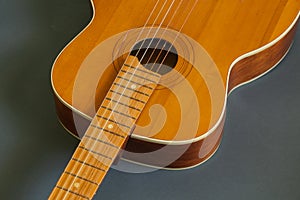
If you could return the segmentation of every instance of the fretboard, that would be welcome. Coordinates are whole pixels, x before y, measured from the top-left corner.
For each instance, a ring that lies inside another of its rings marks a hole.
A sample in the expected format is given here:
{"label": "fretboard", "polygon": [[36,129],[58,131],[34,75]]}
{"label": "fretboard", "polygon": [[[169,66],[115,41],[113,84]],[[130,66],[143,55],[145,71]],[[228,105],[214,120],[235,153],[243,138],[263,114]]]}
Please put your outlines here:
{"label": "fretboard", "polygon": [[130,56],[122,67],[91,123],[56,185],[49,198],[50,200],[65,199],[92,199],[100,184],[122,148],[126,142],[134,127],[135,123],[154,90],[160,79],[160,75],[144,68],[135,57]]}

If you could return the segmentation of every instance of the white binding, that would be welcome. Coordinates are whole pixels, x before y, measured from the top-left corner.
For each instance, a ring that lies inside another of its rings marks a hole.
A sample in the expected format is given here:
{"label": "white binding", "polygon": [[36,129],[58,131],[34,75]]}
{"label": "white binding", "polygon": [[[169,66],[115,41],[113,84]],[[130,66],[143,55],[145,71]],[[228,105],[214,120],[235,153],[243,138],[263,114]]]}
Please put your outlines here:
{"label": "white binding", "polygon": [[[198,137],[189,140],[175,141],[161,140],[150,138],[144,137],[139,135],[133,134],[130,136],[133,138],[144,141],[149,142],[167,145],[179,145],[190,144],[201,140],[205,138],[215,131],[221,122],[224,116],[226,109],[227,99],[231,92],[236,89],[257,79],[261,77],[270,71],[274,68],[283,60],[287,53],[286,53],[277,64],[264,73],[250,80],[240,84],[233,88],[228,95],[225,95],[225,99],[223,109],[219,119],[215,125],[206,133]],[[257,49],[240,56],[232,63],[229,69],[226,86],[226,94],[228,93],[229,77],[231,72],[233,68],[239,61],[263,51],[269,48],[274,45],[286,36],[292,29],[296,24],[300,16],[300,12],[299,12],[292,24],[288,27],[286,31],[269,43]],[[53,73],[53,66],[51,70],[51,84],[54,92],[60,101],[66,106],[75,112],[87,119],[91,121],[92,119],[91,117],[83,113],[70,105],[61,98],[55,89],[52,77]],[[95,15],[95,8],[94,4],[92,0],[90,0],[93,10],[93,15],[91,20],[89,24],[75,37],[71,40],[68,44],[59,54],[54,62],[54,66],[58,58],[64,50],[66,48],[84,31],[90,26],[94,19]],[[199,165],[206,161],[203,161],[195,166]],[[191,168],[193,167],[188,167]]]}
{"label": "white binding", "polygon": [[[164,167],[160,167],[153,165],[143,163],[127,159],[123,157],[119,158],[122,160],[126,162],[133,163],[131,164],[136,164],[142,166],[157,169],[162,169],[166,170],[175,171],[182,170],[191,169],[193,168],[201,165],[207,161],[212,157],[213,157],[216,152],[217,152],[219,148],[221,143],[219,143],[219,144],[215,150],[209,157],[197,164],[186,167],[176,168]],[[58,119],[58,120],[62,127],[72,136],[79,140],[81,140],[81,138],[76,135],[75,135],[61,122],[59,118]]]}

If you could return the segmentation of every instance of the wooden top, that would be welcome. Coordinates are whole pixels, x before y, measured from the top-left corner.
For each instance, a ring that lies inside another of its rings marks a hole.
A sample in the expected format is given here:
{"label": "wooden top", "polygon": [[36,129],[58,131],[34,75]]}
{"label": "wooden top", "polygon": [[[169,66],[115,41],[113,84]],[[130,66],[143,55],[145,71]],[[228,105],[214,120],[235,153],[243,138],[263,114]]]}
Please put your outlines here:
{"label": "wooden top", "polygon": [[[71,43],[62,52],[54,64],[52,72],[52,81],[54,90],[61,101],[73,109],[77,110],[87,118],[91,118],[95,113],[106,93],[97,91],[108,91],[117,73],[116,66],[122,66],[115,55],[118,50],[122,49],[122,45],[118,46],[118,42],[124,38],[110,39],[121,33],[144,26],[167,27],[172,30],[179,31],[190,38],[207,52],[217,68],[224,88],[225,88],[231,63],[240,56],[257,49],[269,43],[285,32],[296,18],[299,12],[300,6],[300,0],[215,0],[183,1],[177,0],[173,1],[139,0],[116,0],[109,3],[102,0],[93,0],[94,10],[94,18],[87,28]],[[207,71],[197,72],[195,68],[187,70],[187,78],[197,93],[201,115],[197,136],[205,134],[218,119],[222,111],[226,94],[222,91],[217,97],[218,101],[210,99],[211,89],[205,85],[207,81],[203,75],[210,77],[216,74],[211,74],[208,66]],[[173,117],[165,125],[171,128],[161,132],[154,137],[158,139],[169,139],[174,137],[165,133],[174,132],[182,113],[173,109],[179,105],[175,97],[169,90],[155,91],[153,105],[157,102],[161,103],[167,110],[167,114]],[[86,77],[82,67],[87,65],[87,57],[93,54],[97,50],[100,55],[106,55],[95,61],[90,74]],[[193,59],[199,57],[194,44],[189,48],[183,45],[182,50]],[[139,121],[141,125],[147,125],[150,121],[148,115],[148,109]],[[183,135],[179,139],[191,139],[190,135]],[[73,94],[76,89],[84,93]],[[167,13],[169,9],[169,15],[159,15],[159,13]],[[78,81],[78,74],[82,75],[82,80]],[[140,134],[148,137],[150,132]],[[191,40],[186,42],[191,45]],[[81,96],[86,97],[86,102]],[[188,111],[194,111],[191,107]],[[91,89],[90,85],[96,86]],[[172,17],[175,12],[175,18]],[[130,38],[129,42],[134,40]],[[152,10],[156,5],[156,9]]]}
{"label": "wooden top", "polygon": [[[194,39],[205,48],[219,68],[225,83],[230,65],[236,58],[248,52],[256,49],[272,41],[285,31],[292,23],[299,12],[300,6],[300,1],[296,0],[232,0],[212,1],[200,0],[183,28],[182,32]],[[68,74],[68,77],[75,77],[82,63],[90,51],[104,40],[111,36],[133,28],[143,27],[157,0],[143,0],[139,1],[131,0],[117,0],[107,3],[107,1],[93,0],[94,10],[95,15],[92,22],[84,32],[71,44],[66,48],[64,54],[56,61],[56,65],[52,74],[53,82],[59,84],[60,87],[54,86],[58,93],[67,103],[72,104],[71,90],[74,84],[74,79],[64,77],[64,80],[59,80],[59,74]],[[177,11],[177,15],[170,25],[171,28],[176,30],[180,29],[187,11],[192,7],[192,1],[189,1]],[[157,8],[147,25],[152,27],[152,24],[159,11]],[[71,59],[73,64],[72,69],[63,66],[69,65]],[[162,25],[167,26],[169,17]],[[174,12],[176,5],[174,5],[170,12]],[[157,7],[162,7],[162,0]],[[161,22],[161,18],[156,21]],[[180,1],[175,2],[177,5]]]}

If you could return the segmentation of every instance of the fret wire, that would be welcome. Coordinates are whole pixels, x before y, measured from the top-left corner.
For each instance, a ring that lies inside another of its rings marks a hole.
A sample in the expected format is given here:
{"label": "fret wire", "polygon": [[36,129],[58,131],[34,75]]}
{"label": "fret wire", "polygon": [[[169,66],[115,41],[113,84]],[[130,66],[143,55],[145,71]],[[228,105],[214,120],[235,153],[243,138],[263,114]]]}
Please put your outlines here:
{"label": "fret wire", "polygon": [[[155,73],[143,67],[132,68],[126,69],[126,66],[124,65],[125,68],[122,68],[122,70],[120,74],[125,76],[128,74],[132,75],[131,77],[136,79],[135,81],[138,81],[139,79],[143,79],[142,80],[141,84],[142,82],[145,86],[145,84],[153,84],[157,85],[159,82],[161,75],[157,73]],[[145,69],[143,70],[139,69],[141,68]],[[126,70],[126,74],[125,72]]]}
{"label": "fret wire", "polygon": [[132,77],[136,77],[140,79],[143,79],[144,82],[145,80],[149,82],[157,84],[156,83],[156,82],[152,80],[141,76],[136,74],[130,73],[132,72],[127,72],[123,70],[119,70],[124,73],[125,73],[126,76],[128,74],[131,75]]}
{"label": "fret wire", "polygon": [[[71,179],[67,182],[77,183],[78,185],[79,186],[69,184],[71,189],[73,186],[77,189],[82,189],[90,187],[90,183],[98,187],[99,180],[102,179],[104,173],[105,175],[107,171],[103,169],[95,167],[94,165],[98,165],[98,166],[103,163],[96,160],[97,161],[95,164],[91,165],[87,165],[87,164],[82,165],[83,161],[79,162],[77,162],[72,159],[71,160],[70,167],[65,168],[65,175],[69,175],[72,177],[67,177],[67,179]],[[78,171],[82,168],[84,173],[78,173]]]}
{"label": "fret wire", "polygon": [[108,142],[104,141],[100,139],[95,138],[97,137],[90,136],[86,134],[86,135],[83,136],[96,141],[104,144],[114,148],[117,149],[119,149],[119,147],[112,144]]}
{"label": "fret wire", "polygon": [[121,102],[122,101],[117,101],[111,98],[106,97],[107,100],[110,101],[111,101],[118,104],[125,106],[127,106],[127,107],[138,111],[141,112],[142,110],[129,105]]}
{"label": "fret wire", "polygon": [[113,158],[105,155],[94,150],[87,148],[86,148],[82,146],[77,146],[80,148],[88,152],[90,152],[100,156],[107,159],[112,160],[113,160]]}
{"label": "fret wire", "polygon": [[[120,113],[122,113],[126,115],[130,118],[129,116],[137,118],[141,112],[142,108],[144,107],[144,103],[141,101],[137,101],[132,98],[130,99],[127,97],[121,97],[123,102],[123,104],[120,100],[119,102],[115,100],[113,101],[106,101],[106,99],[105,98],[100,108],[102,107],[104,107],[112,109]],[[119,96],[118,95],[120,94],[109,92],[107,96],[110,99],[118,99]],[[135,107],[138,109],[133,109]],[[125,106],[128,105],[130,106]],[[144,98],[143,100],[145,100]],[[117,119],[119,119],[118,117]],[[124,120],[126,120],[125,118]],[[131,123],[130,125],[132,125]],[[122,103],[119,103],[120,102]]]}
{"label": "fret wire", "polygon": [[62,172],[68,175],[70,175],[76,179],[77,178],[89,183],[93,184],[97,186],[99,185],[95,182],[83,177],[77,175],[69,172],[67,171]]}
{"label": "fret wire", "polygon": [[110,88],[109,92],[120,95],[120,96],[128,98],[135,101],[140,102],[144,104],[146,103],[146,102],[133,97],[131,97],[125,94],[123,94],[117,91],[115,91],[111,89]]}
{"label": "fret wire", "polygon": [[151,73],[151,72],[149,69],[148,71],[140,69],[139,67],[134,67],[130,65],[126,64],[123,65],[132,69],[134,69],[147,74],[150,75],[154,76],[158,78],[160,78],[160,76],[155,73]]}
{"label": "fret wire", "polygon": [[103,109],[111,111],[112,113],[116,113],[126,117],[130,118],[134,120],[136,120],[136,118],[132,116],[126,114],[112,109],[104,106],[100,106],[100,108],[104,108]]}
{"label": "fret wire", "polygon": [[103,169],[96,166],[90,164],[86,162],[84,162],[80,160],[75,158],[70,158],[73,160],[77,162],[85,165],[93,168],[103,172],[107,172],[107,171]]}
{"label": "fret wire", "polygon": [[138,85],[142,87],[148,88],[148,89],[152,90],[155,88],[149,87],[151,86],[144,85],[134,81],[128,79],[120,76],[118,74],[117,78],[122,79],[127,81]]}
{"label": "fret wire", "polygon": [[119,87],[121,87],[127,90],[128,90],[141,94],[146,96],[149,97],[150,95],[140,91],[132,89],[133,88],[129,88],[117,83],[112,83],[115,85]]}
{"label": "fret wire", "polygon": [[98,116],[98,117],[103,119],[107,121],[109,121],[116,124],[128,129],[131,130],[131,127],[127,125],[121,123],[121,122],[110,119],[102,116]]}
{"label": "fret wire", "polygon": [[[121,148],[122,144],[125,140],[125,138],[121,138],[116,136],[109,133],[104,132],[100,133],[100,134],[94,131],[87,131],[84,137],[83,138],[83,143],[88,143],[88,140],[86,140],[92,138],[95,142],[100,143],[106,144],[109,148],[105,148],[108,149],[110,151],[117,151]],[[122,129],[117,126],[115,126],[114,129],[110,130],[110,131],[114,133],[118,133],[123,132],[125,136],[126,135],[129,135],[131,130],[132,129],[127,129],[127,131],[123,131]],[[102,123],[97,120],[93,120],[92,124],[95,124],[95,121],[98,121],[96,128],[101,130],[105,129],[107,131],[103,125],[102,126],[104,120],[101,119]],[[101,152],[96,149],[92,149],[98,152]],[[85,146],[87,147],[85,148],[91,148],[89,147]]]}
{"label": "fret wire", "polygon": [[[97,160],[98,160],[101,168],[109,168],[113,162],[115,157],[117,156],[118,151],[115,152],[109,151],[108,150],[107,148],[102,149],[101,152],[103,153],[100,153],[92,147],[93,148],[86,148],[79,145],[78,148],[79,150],[80,148],[83,152],[80,153],[88,153],[84,155],[95,157],[93,158]],[[113,157],[107,156],[106,153],[109,153],[107,152],[114,153]]]}
{"label": "fret wire", "polygon": [[[82,142],[81,141],[77,148],[76,150],[73,157],[79,160],[86,161],[88,163],[92,165],[96,165],[96,166],[101,168],[102,169],[107,171],[108,170],[106,165],[102,165],[105,164],[110,160],[99,156],[96,155],[98,154],[93,154],[93,153],[83,149],[79,147],[80,146],[82,146]],[[85,160],[82,160],[82,157],[80,156],[84,156]]]}
{"label": "fret wire", "polygon": [[[79,169],[79,171],[77,167],[76,170],[76,174],[80,175],[81,174],[80,172],[81,168],[86,169],[83,171],[86,171],[88,167],[92,168],[93,169],[89,169],[94,172],[93,174],[97,173],[96,174],[96,176],[90,177],[92,176],[87,177],[90,179],[96,181],[94,182],[99,182],[99,178],[105,177],[104,176],[108,170],[110,163],[112,163],[112,161],[110,161],[109,165],[106,161],[106,163],[104,163],[104,159],[102,162],[88,151],[84,151],[79,148],[77,148],[73,157],[75,159],[73,160],[79,161],[76,163],[75,161],[75,164],[79,164],[80,163],[81,164]],[[70,166],[71,164],[71,168],[75,167],[75,165],[73,167],[72,164],[73,163],[69,164],[66,169],[68,171],[73,171],[73,170],[68,168],[68,166]],[[86,160],[80,160],[78,159],[82,159],[82,154],[84,159]],[[85,164],[82,165],[82,162],[83,163]],[[99,171],[94,171],[97,170]]]}
{"label": "fret wire", "polygon": [[[82,165],[83,168],[91,166],[94,166],[91,168],[94,168],[102,172],[106,172],[107,170],[108,169],[104,166],[102,166],[102,163],[91,153],[83,150],[79,148],[78,149],[73,157],[76,161],[81,164],[81,163],[86,162],[86,165]],[[80,157],[85,156],[83,157],[88,158],[85,161]],[[68,166],[65,168],[68,169]],[[69,164],[72,165],[72,163]],[[69,169],[68,171],[70,171]]]}
{"label": "fret wire", "polygon": [[[82,142],[78,145],[81,146],[81,147],[78,147],[76,152],[74,156],[72,157],[83,162],[87,162],[88,165],[91,165],[95,167],[93,168],[100,168],[101,171],[106,171],[108,170],[107,165],[108,165],[107,163],[111,162],[112,158],[111,160],[106,157],[100,157],[99,152],[100,151],[95,150],[92,152],[88,150],[90,148],[82,148]],[[104,154],[104,150],[108,150],[107,146],[106,148],[103,149],[102,154]],[[116,152],[116,150],[112,150],[114,151],[109,151],[112,153]],[[82,157],[83,156],[87,159],[83,160],[82,161]],[[71,170],[66,170],[69,171],[73,171]],[[68,169],[68,165],[67,168],[65,169]],[[72,164],[71,162],[70,165]],[[84,167],[86,166],[81,166]],[[98,156],[99,154],[99,158]]]}
{"label": "fret wire", "polygon": [[[87,167],[86,165],[81,165],[71,160],[70,159],[70,163],[64,171],[62,175],[62,180],[65,180],[63,181],[58,181],[57,186],[68,188],[72,191],[77,193],[81,195],[86,194],[86,191],[94,190],[98,188],[97,179],[102,177],[103,172],[99,173],[96,174],[98,177],[91,175],[96,173],[92,173],[94,172],[100,172],[95,170],[94,168],[88,169],[90,170],[85,169],[84,173],[79,173],[78,175],[78,170],[79,170],[84,166],[86,169]],[[77,166],[77,167],[74,166],[78,165]],[[76,165],[71,165],[74,164]]]}
{"label": "fret wire", "polygon": [[[103,132],[99,134],[94,134],[93,132],[95,131],[87,131],[87,132],[83,138],[81,143],[83,144],[81,146],[89,150],[93,150],[101,154],[100,156],[106,155],[107,157],[105,158],[109,158],[113,159],[114,157],[114,152],[119,151],[120,148],[122,144],[125,140],[113,135],[108,135],[104,134],[107,132]],[[106,145],[97,145],[96,148],[90,149],[93,148],[89,145],[89,140],[92,140],[98,143],[104,144]],[[116,126],[115,129],[111,131],[114,132],[119,132],[119,130]],[[108,153],[102,153],[106,151],[110,152]]]}
{"label": "fret wire", "polygon": [[57,186],[58,185],[54,186],[61,190],[65,191],[66,193],[70,193],[82,198],[89,200],[92,200],[88,197],[73,191],[69,189],[63,188],[65,187]]}
{"label": "fret wire", "polygon": [[[93,127],[106,132],[119,137],[124,138],[126,137],[122,135],[111,131],[105,129],[95,125],[91,124],[90,127]],[[98,118],[98,115],[97,116]]]}

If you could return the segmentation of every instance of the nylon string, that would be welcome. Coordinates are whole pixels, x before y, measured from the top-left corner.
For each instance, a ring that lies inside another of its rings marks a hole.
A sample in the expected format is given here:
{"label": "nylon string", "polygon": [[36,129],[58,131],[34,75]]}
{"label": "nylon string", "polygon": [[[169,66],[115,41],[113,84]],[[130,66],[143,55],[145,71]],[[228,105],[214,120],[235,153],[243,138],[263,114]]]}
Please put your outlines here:
{"label": "nylon string", "polygon": [[[172,43],[170,44],[174,44],[187,21],[195,7],[198,1],[199,0],[196,0],[192,8],[186,18],[185,18],[184,22]],[[145,29],[158,4],[160,0],[158,1],[157,1],[148,18],[144,26],[138,36],[136,40],[136,43],[140,38],[140,37]],[[122,96],[125,92],[129,85],[137,70],[137,68],[136,67],[124,89],[117,102],[121,102],[120,101]],[[163,23],[170,11],[175,1],[176,0],[173,0],[172,3],[155,33],[155,37],[156,36]],[[164,7],[168,1],[169,0],[165,1],[161,9],[147,35],[147,37],[148,37],[151,30],[156,27],[154,26]],[[78,175],[81,171],[83,166],[81,165],[79,170],[76,174],[76,175],[63,199],[65,199],[67,194],[69,193],[74,183],[76,178],[78,178]],[[173,20],[183,1],[184,0],[181,0],[181,1],[176,10],[173,14],[170,21],[169,22],[163,33],[164,36],[164,34],[168,28],[172,20]],[[172,47],[171,45],[168,50],[156,72],[157,74],[161,68]],[[154,37],[153,37],[142,57],[144,58],[145,55],[147,51],[153,42],[154,41]],[[145,41],[143,39],[143,43],[138,50],[138,51],[135,56],[137,56],[141,49]],[[92,150],[97,142],[95,141],[90,149]],[[156,49],[159,43],[162,39],[160,38],[159,42],[157,43],[155,48],[153,49]],[[86,163],[87,159],[87,155],[82,163]],[[115,110],[118,104],[119,103],[116,103],[114,108],[111,110]],[[103,127],[106,127],[108,120],[106,120]],[[103,131],[99,131],[99,136],[96,138],[99,139],[99,137]],[[111,112],[108,118],[109,120],[111,117],[113,112]],[[124,80],[122,78],[120,85],[121,85]],[[127,36],[127,33],[126,35],[123,41],[125,41]],[[129,54],[125,60],[127,60],[130,55],[131,54]],[[103,165],[103,161],[98,160],[101,162],[102,166]],[[79,156],[79,159],[82,155],[82,152]],[[105,108],[104,115],[107,111]],[[151,58],[153,54],[153,51],[150,57]],[[154,65],[150,68],[153,69]],[[119,90],[120,86],[116,89]],[[161,49],[160,53],[161,53],[163,49]],[[158,58],[157,56],[156,60],[156,62]],[[132,62],[130,65],[134,64]],[[145,78],[143,83],[145,83]],[[102,158],[102,160],[104,159],[106,158]],[[146,77],[147,79],[147,74]],[[90,151],[88,154],[89,155]]]}

